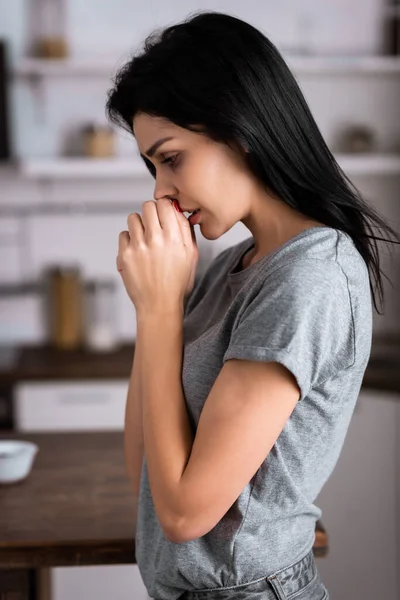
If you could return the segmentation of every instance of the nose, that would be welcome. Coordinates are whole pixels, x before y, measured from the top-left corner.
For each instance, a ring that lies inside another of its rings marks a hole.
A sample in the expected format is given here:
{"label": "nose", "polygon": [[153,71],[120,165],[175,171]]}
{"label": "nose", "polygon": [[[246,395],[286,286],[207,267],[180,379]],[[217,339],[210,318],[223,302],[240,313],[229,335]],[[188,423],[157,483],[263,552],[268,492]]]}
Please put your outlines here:
{"label": "nose", "polygon": [[174,198],[177,194],[177,190],[175,186],[169,181],[168,177],[159,173],[157,173],[153,196],[155,200],[158,200],[165,197],[169,198],[170,197]]}

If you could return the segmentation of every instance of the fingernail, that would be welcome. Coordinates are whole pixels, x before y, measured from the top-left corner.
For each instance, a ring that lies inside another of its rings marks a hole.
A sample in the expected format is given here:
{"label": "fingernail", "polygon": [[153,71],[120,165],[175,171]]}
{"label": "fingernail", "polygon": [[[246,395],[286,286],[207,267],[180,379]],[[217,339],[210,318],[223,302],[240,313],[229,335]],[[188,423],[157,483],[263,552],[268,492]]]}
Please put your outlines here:
{"label": "fingernail", "polygon": [[178,212],[183,213],[183,212],[180,208],[177,201],[175,199],[173,202],[174,209],[175,208]]}

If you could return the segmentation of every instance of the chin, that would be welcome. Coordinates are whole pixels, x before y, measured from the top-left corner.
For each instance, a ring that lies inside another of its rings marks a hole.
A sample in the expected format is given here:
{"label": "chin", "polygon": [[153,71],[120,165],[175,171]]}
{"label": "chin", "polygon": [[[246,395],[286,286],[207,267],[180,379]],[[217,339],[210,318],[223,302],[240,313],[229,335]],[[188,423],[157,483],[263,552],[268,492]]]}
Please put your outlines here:
{"label": "chin", "polygon": [[204,238],[211,241],[216,240],[232,229],[232,227],[239,221],[235,221],[231,223],[221,223],[215,219],[211,221],[211,226],[207,222],[200,222],[197,226],[200,230],[201,233]]}
{"label": "chin", "polygon": [[211,229],[204,228],[202,223],[201,222],[198,226],[203,237],[204,238],[211,241],[214,240],[219,239],[225,232],[226,231],[209,230]]}

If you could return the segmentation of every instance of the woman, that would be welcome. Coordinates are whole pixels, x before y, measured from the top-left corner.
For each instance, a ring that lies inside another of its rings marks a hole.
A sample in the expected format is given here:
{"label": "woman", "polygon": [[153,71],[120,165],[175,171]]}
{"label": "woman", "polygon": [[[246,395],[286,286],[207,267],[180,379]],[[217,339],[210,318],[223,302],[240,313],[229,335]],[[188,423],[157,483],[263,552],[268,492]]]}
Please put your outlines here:
{"label": "woman", "polygon": [[[144,202],[142,216],[134,212],[128,219],[128,230],[120,234],[117,266],[137,314],[137,338],[125,420],[125,448],[127,468],[139,506],[135,541],[138,566],[150,596],[164,600],[191,599],[321,600],[329,597],[315,564],[312,548],[320,509],[313,503],[337,462],[370,355],[372,327],[371,274],[383,298],[376,239],[370,227],[377,226],[398,237],[349,184],[324,142],[296,82],[277,50],[261,32],[243,21],[225,14],[201,13],[146,39],[144,52],[134,58],[118,73],[106,105],[110,118],[133,133],[144,161],[155,180],[154,201]],[[240,220],[252,236],[217,255],[194,287],[198,253],[193,225],[198,224],[204,238],[216,240]],[[189,220],[181,213],[196,211]]]}

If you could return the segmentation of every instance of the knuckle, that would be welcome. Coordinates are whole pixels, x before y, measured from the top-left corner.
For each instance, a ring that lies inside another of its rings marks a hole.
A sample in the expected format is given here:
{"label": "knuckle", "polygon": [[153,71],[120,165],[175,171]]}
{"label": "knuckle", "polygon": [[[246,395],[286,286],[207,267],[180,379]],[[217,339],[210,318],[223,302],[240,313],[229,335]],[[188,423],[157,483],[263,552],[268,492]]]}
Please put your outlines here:
{"label": "knuckle", "polygon": [[128,223],[131,221],[132,221],[138,216],[137,213],[131,213],[129,214],[127,219]]}
{"label": "knuckle", "polygon": [[119,264],[122,266],[125,266],[129,264],[129,258],[125,252],[120,258]]}
{"label": "knuckle", "polygon": [[154,235],[153,237],[152,235],[151,241],[152,245],[157,247],[160,248],[164,246],[164,241],[162,236],[158,235]]}
{"label": "knuckle", "polygon": [[147,250],[147,246],[145,240],[139,239],[141,240],[137,240],[135,244],[135,249],[136,251],[143,252]]}

